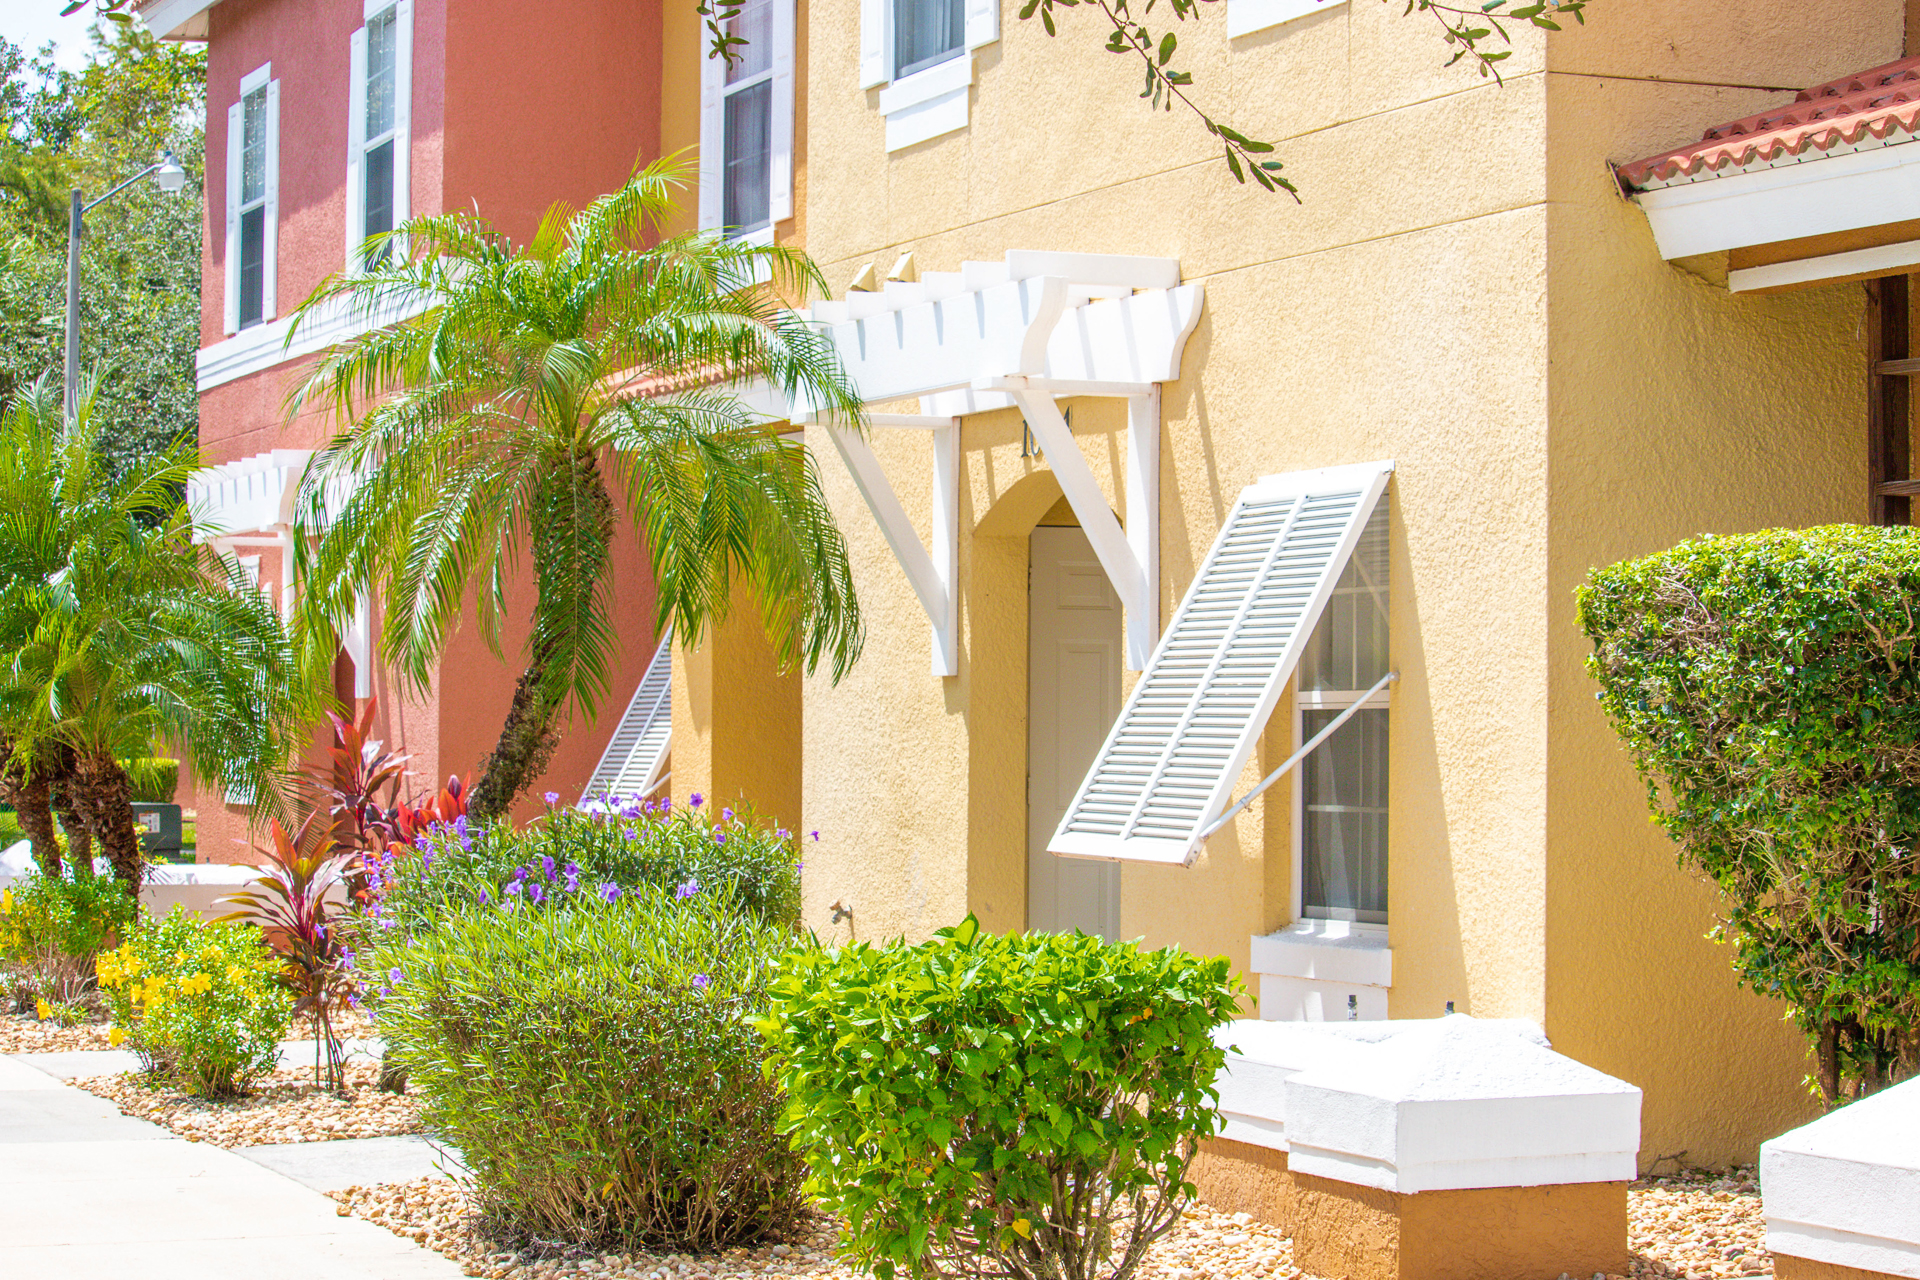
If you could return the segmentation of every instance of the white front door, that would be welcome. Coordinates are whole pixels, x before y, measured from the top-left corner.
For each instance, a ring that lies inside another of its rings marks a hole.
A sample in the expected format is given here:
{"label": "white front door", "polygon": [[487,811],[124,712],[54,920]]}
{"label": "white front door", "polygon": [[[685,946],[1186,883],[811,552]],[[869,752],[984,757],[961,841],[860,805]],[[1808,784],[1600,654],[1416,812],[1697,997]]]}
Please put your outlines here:
{"label": "white front door", "polygon": [[1061,858],[1047,852],[1047,845],[1112,726],[1120,708],[1122,621],[1121,606],[1083,531],[1077,527],[1040,527],[1030,534],[1029,629],[1028,929],[1052,931],[1080,930],[1112,940],[1120,935],[1120,869],[1117,863]]}

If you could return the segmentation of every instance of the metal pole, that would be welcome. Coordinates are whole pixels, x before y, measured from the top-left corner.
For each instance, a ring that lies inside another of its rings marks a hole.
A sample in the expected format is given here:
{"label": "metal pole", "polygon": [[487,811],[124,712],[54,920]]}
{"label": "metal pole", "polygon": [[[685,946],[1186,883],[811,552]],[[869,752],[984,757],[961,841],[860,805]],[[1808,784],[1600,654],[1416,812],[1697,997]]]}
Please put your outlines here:
{"label": "metal pole", "polygon": [[71,423],[77,414],[77,390],[79,371],[80,250],[83,227],[83,198],[81,190],[73,189],[71,194],[69,232],[64,360],[64,411],[67,422]]}

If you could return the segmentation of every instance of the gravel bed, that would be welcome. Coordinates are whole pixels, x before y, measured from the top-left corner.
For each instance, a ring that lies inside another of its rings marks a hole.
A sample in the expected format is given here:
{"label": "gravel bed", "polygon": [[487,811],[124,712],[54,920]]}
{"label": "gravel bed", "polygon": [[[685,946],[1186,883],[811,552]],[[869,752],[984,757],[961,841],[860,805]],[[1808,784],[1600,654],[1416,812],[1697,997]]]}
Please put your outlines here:
{"label": "gravel bed", "polygon": [[[438,1178],[329,1192],[343,1215],[359,1216],[459,1261],[470,1275],[502,1280],[540,1280],[563,1276],[597,1276],[612,1280],[742,1280],[750,1276],[788,1276],[803,1280],[853,1280],[853,1271],[832,1256],[835,1226],[822,1217],[791,1241],[707,1257],[575,1250],[565,1257],[539,1257],[502,1248],[476,1236],[466,1195],[459,1184]],[[1755,1173],[1750,1167],[1717,1174],[1694,1172],[1637,1181],[1629,1190],[1629,1234],[1632,1280],[1719,1280],[1772,1274],[1772,1261],[1764,1248],[1764,1221]],[[1246,1214],[1223,1215],[1195,1205],[1177,1228],[1152,1246],[1138,1273],[1142,1280],[1206,1280],[1226,1276],[1299,1280],[1304,1276],[1293,1264],[1290,1241],[1274,1227],[1250,1220]]]}
{"label": "gravel bed", "polygon": [[114,1102],[122,1113],[159,1124],[186,1138],[231,1147],[377,1137],[417,1133],[421,1129],[417,1096],[383,1092],[376,1088],[377,1064],[356,1062],[346,1068],[348,1092],[340,1096],[316,1088],[310,1067],[279,1069],[246,1097],[212,1102],[170,1088],[153,1086],[133,1073],[75,1079],[73,1084]]}
{"label": "gravel bed", "polygon": [[21,1015],[0,1015],[0,1054],[55,1052],[82,1050],[105,1050],[110,1048],[107,1024],[103,1018],[64,1028],[52,1021],[41,1022],[31,1014]]}
{"label": "gravel bed", "polygon": [[1629,1241],[1635,1280],[1728,1280],[1732,1277],[1773,1274],[1772,1259],[1764,1247],[1765,1227],[1757,1173],[1751,1166],[1720,1172],[1686,1171],[1672,1176],[1643,1179],[1633,1184],[1629,1192]]}
{"label": "gravel bed", "polygon": [[[599,1252],[578,1247],[561,1256],[540,1256],[501,1247],[475,1235],[468,1201],[460,1184],[438,1179],[353,1187],[328,1194],[339,1203],[339,1215],[361,1217],[460,1262],[469,1275],[501,1280],[544,1280],[551,1277],[604,1277],[608,1280],[744,1280],[748,1277],[793,1277],[797,1280],[854,1280],[856,1272],[832,1255],[838,1227],[831,1220],[818,1216],[784,1241],[712,1255]],[[1274,1228],[1252,1221],[1246,1214],[1220,1215],[1198,1205],[1186,1212],[1180,1225],[1152,1246],[1137,1274],[1144,1280],[1189,1280],[1226,1275],[1294,1280],[1302,1275],[1292,1264],[1291,1243]]]}

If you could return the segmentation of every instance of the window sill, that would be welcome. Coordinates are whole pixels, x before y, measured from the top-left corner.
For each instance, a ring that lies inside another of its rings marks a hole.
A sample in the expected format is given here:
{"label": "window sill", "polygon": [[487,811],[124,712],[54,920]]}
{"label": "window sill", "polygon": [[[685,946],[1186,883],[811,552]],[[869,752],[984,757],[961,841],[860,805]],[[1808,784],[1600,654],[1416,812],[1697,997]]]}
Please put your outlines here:
{"label": "window sill", "polygon": [[200,392],[318,351],[352,336],[417,315],[426,309],[426,298],[416,303],[384,306],[373,318],[358,316],[341,306],[328,316],[315,317],[303,326],[291,349],[286,342],[294,323],[291,315],[251,325],[224,339],[201,349],[196,358],[197,388]]}
{"label": "window sill", "polygon": [[1331,11],[1345,4],[1346,0],[1229,0],[1227,11],[1227,33],[1230,39],[1255,33],[1318,13]]}
{"label": "window sill", "polygon": [[1384,988],[1391,987],[1391,951],[1386,927],[1342,921],[1305,919],[1277,932],[1252,939],[1249,969],[1258,974]]}
{"label": "window sill", "polygon": [[889,84],[878,91],[878,105],[886,123],[886,151],[891,152],[965,128],[969,121],[969,88],[974,82],[975,60],[969,52]]}

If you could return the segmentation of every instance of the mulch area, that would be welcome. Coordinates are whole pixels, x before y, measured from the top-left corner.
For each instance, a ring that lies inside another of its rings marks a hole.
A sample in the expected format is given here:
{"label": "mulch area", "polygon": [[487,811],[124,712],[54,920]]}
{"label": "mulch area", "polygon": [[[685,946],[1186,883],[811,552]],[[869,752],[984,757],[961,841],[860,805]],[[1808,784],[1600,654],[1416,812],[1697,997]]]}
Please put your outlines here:
{"label": "mulch area", "polygon": [[[556,1280],[560,1277],[603,1277],[607,1280],[742,1280],[746,1277],[777,1276],[809,1280],[853,1280],[854,1271],[833,1257],[836,1225],[822,1216],[790,1240],[708,1256],[600,1252],[583,1248],[507,1249],[478,1236],[468,1198],[459,1184],[438,1178],[330,1192],[342,1214],[362,1217],[460,1262],[470,1275],[502,1280]],[[1772,1263],[1764,1248],[1764,1222],[1755,1172],[1750,1168],[1720,1173],[1689,1172],[1638,1181],[1629,1189],[1629,1236],[1632,1280],[1719,1280],[1772,1274]],[[1223,1215],[1195,1205],[1174,1231],[1153,1245],[1137,1274],[1142,1280],[1210,1280],[1214,1277],[1240,1277],[1246,1280],[1310,1280],[1293,1265],[1291,1242],[1278,1230],[1241,1214]]]}
{"label": "mulch area", "polygon": [[83,1078],[71,1082],[114,1103],[123,1114],[157,1123],[190,1140],[232,1147],[389,1136],[421,1132],[417,1096],[377,1090],[377,1064],[358,1060],[347,1064],[347,1092],[335,1095],[314,1085],[312,1067],[282,1068],[256,1086],[251,1095],[212,1102],[166,1086],[156,1086],[134,1073]]}

